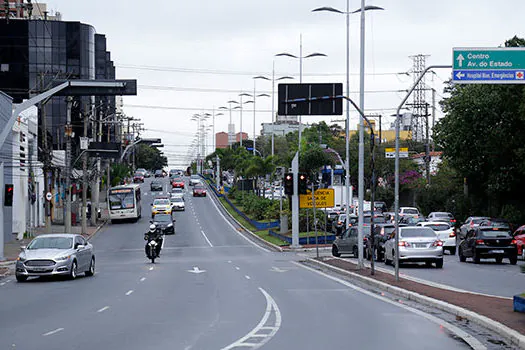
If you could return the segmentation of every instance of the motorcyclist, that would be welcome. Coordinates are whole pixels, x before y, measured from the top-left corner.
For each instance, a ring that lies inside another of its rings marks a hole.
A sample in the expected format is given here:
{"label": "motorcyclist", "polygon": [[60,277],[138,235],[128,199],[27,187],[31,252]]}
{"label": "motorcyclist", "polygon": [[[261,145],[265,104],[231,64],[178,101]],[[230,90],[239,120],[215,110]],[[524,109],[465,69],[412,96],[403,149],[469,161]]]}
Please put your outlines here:
{"label": "motorcyclist", "polygon": [[[145,240],[149,243],[151,240],[155,240],[157,243],[156,249],[157,251],[157,257],[160,257],[160,253],[162,245],[163,239],[163,233],[161,229],[156,227],[156,225],[152,224],[149,227],[149,231],[144,234],[144,240]],[[148,254],[148,244],[146,243],[145,250],[147,256]]]}

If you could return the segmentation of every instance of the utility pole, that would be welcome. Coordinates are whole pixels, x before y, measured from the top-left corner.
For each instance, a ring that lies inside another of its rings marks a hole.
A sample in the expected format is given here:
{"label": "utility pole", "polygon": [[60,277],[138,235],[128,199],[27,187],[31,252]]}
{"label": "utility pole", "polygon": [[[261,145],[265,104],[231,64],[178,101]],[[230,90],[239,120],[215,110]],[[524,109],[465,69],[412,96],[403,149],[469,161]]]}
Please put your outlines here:
{"label": "utility pole", "polygon": [[[46,107],[46,101],[40,102],[40,115],[42,123],[42,134],[43,138],[42,142],[43,146],[43,155],[44,187],[44,198],[47,193],[51,193],[51,185],[50,187],[51,179],[49,178],[49,174],[51,167],[51,154],[50,150],[48,146],[47,127]],[[46,233],[52,233],[51,224],[51,201],[45,199],[45,221]],[[40,72],[40,90],[43,91],[44,83],[44,74]]]}
{"label": "utility pole", "polygon": [[426,128],[425,126],[426,131],[425,158],[425,165],[426,173],[427,185],[430,185],[430,154],[429,133],[429,116],[430,116],[428,112],[428,103],[425,103],[425,112]]}
{"label": "utility pole", "polygon": [[433,138],[433,134],[435,125],[436,109],[436,90],[432,88],[432,151],[435,151],[435,146]]}
{"label": "utility pole", "polygon": [[[83,149],[83,165],[82,170],[83,168],[82,193],[82,212],[81,216],[82,228],[82,234],[87,234],[87,190],[88,186],[87,167],[88,158],[87,157],[87,149]],[[83,120],[84,118],[84,126],[83,135],[85,139],[87,139],[89,114],[85,114]],[[93,211],[93,206],[92,204],[91,213],[92,216],[97,215]]]}
{"label": "utility pole", "polygon": [[67,109],[65,130],[66,142],[65,171],[66,180],[65,199],[65,208],[66,210],[64,219],[65,233],[71,233],[71,224],[72,226],[71,217],[71,155],[72,128],[71,121],[71,114],[73,99],[70,95],[66,99],[67,105]]}

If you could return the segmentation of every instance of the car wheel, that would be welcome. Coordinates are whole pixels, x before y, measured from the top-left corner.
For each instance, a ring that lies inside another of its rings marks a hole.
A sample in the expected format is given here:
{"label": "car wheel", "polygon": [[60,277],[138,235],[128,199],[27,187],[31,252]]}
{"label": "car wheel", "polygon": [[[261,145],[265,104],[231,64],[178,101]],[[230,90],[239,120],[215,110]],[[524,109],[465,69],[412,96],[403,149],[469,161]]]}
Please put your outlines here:
{"label": "car wheel", "polygon": [[466,262],[466,258],[463,254],[462,248],[460,246],[458,254],[460,262]]}
{"label": "car wheel", "polygon": [[354,246],[352,252],[355,258],[358,258],[358,247],[356,246]]}
{"label": "car wheel", "polygon": [[69,275],[69,279],[74,280],[77,276],[77,270],[78,266],[76,261],[75,259],[72,263]]}
{"label": "car wheel", "polygon": [[335,257],[340,257],[341,255],[338,250],[337,246],[333,245],[332,248],[332,255]]}
{"label": "car wheel", "polygon": [[503,260],[503,259],[502,257],[499,257],[495,258],[496,263],[498,264],[502,264]]}
{"label": "car wheel", "polygon": [[432,267],[432,262],[428,261],[426,262],[425,263],[426,267]]}
{"label": "car wheel", "polygon": [[15,274],[17,275],[15,276],[18,283],[19,282],[24,282],[26,281],[28,277],[24,275]]}
{"label": "car wheel", "polygon": [[440,259],[435,261],[436,268],[440,268],[439,269],[443,268],[443,259]]}
{"label": "car wheel", "polygon": [[512,256],[514,257],[509,257],[509,261],[511,265],[516,265],[517,263],[517,256]]}
{"label": "car wheel", "polygon": [[451,247],[450,249],[449,247],[449,251],[450,255],[455,255],[456,251],[456,247]]}
{"label": "car wheel", "polygon": [[89,269],[85,272],[85,276],[88,277],[90,277],[94,275],[95,273],[95,259],[96,258],[92,257]]}

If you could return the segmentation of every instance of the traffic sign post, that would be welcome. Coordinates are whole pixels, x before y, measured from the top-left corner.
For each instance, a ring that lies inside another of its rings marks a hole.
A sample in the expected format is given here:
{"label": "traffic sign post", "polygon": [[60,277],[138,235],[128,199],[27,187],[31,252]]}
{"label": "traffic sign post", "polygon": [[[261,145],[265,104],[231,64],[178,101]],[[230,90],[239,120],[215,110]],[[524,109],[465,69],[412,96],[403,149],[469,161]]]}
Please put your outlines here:
{"label": "traffic sign post", "polygon": [[452,82],[462,84],[525,84],[525,48],[453,48],[453,69]]}
{"label": "traffic sign post", "polygon": [[[385,158],[395,158],[395,148],[385,148]],[[409,156],[409,152],[408,148],[399,148],[399,157],[402,158],[408,158]]]}
{"label": "traffic sign post", "polygon": [[309,190],[309,193],[300,195],[300,209],[309,208],[314,208],[314,197],[315,199],[315,208],[331,208],[335,206],[335,202],[334,189],[319,189],[314,191],[315,198]]}
{"label": "traffic sign post", "polygon": [[47,192],[46,195],[46,199],[47,201],[51,201],[52,197],[52,193],[51,192]]}

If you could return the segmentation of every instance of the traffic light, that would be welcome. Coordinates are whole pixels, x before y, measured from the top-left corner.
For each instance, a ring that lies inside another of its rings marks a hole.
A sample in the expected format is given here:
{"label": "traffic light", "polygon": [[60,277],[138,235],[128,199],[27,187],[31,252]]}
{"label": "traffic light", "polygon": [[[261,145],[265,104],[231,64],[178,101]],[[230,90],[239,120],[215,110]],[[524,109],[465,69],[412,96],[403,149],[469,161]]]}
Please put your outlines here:
{"label": "traffic light", "polygon": [[286,195],[293,195],[294,191],[293,174],[294,173],[285,173],[284,178],[284,191]]}
{"label": "traffic light", "polygon": [[4,200],[4,206],[7,206],[12,207],[13,203],[14,185],[12,184],[7,184],[5,185]]}
{"label": "traffic light", "polygon": [[299,173],[298,176],[299,181],[298,188],[299,194],[307,194],[307,174],[305,173]]}

